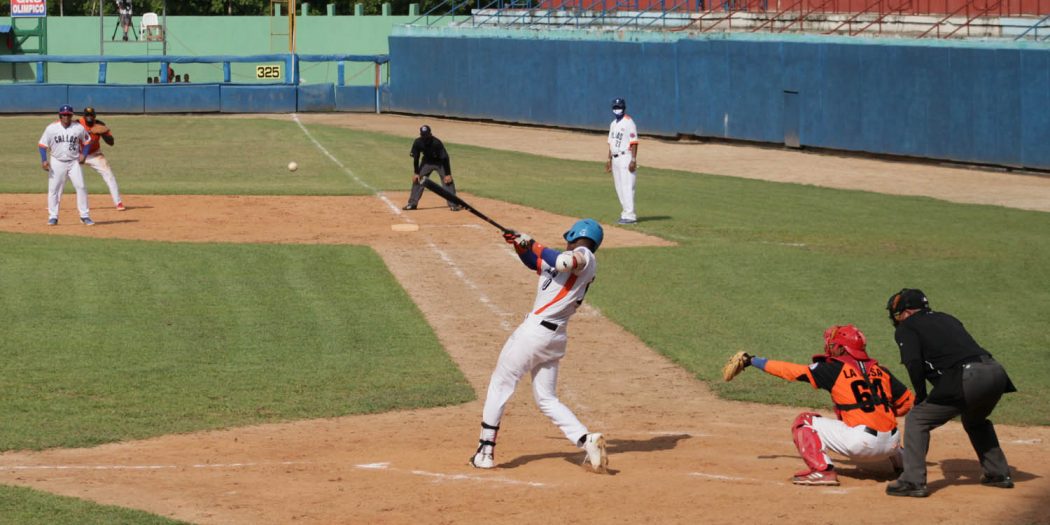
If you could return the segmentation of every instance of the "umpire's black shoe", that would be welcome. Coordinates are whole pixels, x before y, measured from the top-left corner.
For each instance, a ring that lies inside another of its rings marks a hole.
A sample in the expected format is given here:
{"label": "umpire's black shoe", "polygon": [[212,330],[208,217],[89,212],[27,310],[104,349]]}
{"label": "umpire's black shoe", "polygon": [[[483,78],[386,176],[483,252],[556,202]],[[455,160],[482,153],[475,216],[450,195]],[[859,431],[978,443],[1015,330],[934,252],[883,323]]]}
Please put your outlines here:
{"label": "umpire's black shoe", "polygon": [[908,482],[897,480],[887,485],[886,491],[886,495],[908,497],[927,497],[929,493],[925,485],[919,485]]}
{"label": "umpire's black shoe", "polygon": [[450,210],[454,212],[460,211],[462,209],[461,207],[457,205],[452,205],[454,206],[450,206]]}
{"label": "umpire's black shoe", "polygon": [[1003,488],[1013,488],[1014,484],[1011,477],[1008,475],[993,476],[983,475],[980,480],[981,485]]}
{"label": "umpire's black shoe", "polygon": [[407,211],[416,210],[418,206],[409,204],[409,205],[404,206],[402,209]]}

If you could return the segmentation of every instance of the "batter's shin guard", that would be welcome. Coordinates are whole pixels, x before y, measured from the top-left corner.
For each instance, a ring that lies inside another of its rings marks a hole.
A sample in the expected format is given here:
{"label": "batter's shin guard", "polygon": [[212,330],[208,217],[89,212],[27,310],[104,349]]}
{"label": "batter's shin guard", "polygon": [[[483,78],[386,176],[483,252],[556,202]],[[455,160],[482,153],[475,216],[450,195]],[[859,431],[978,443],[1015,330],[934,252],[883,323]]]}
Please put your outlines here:
{"label": "batter's shin guard", "polygon": [[478,451],[481,452],[492,453],[492,449],[495,447],[499,426],[489,425],[483,421],[481,424],[482,429],[479,439],[479,443],[480,443]]}
{"label": "batter's shin guard", "polygon": [[494,453],[496,434],[498,430],[498,426],[488,425],[482,421],[482,430],[478,448],[475,453],[470,459],[469,464],[476,468],[486,469],[490,469],[495,466]]}
{"label": "batter's shin guard", "polygon": [[815,471],[823,472],[829,469],[829,465],[826,461],[823,451],[823,444],[816,430],[812,428],[812,421],[814,417],[820,417],[818,413],[806,412],[799,415],[794,422],[792,428],[793,440],[800,455],[809,468]]}

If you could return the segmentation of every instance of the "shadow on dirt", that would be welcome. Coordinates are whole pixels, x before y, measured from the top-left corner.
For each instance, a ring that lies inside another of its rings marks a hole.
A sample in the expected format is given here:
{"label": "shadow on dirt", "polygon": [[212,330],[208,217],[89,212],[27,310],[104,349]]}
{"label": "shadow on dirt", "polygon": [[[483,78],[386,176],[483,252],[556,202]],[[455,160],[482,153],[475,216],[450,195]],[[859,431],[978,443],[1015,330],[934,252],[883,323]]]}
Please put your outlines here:
{"label": "shadow on dirt", "polygon": [[[931,494],[939,490],[953,486],[970,485],[978,485],[983,472],[978,460],[973,459],[948,459],[941,462],[941,468],[945,477],[928,483],[928,488]],[[1016,484],[1020,485],[1026,482],[1041,478],[1041,476],[1011,468],[1011,477]],[[987,490],[1009,490],[989,486]]]}
{"label": "shadow on dirt", "polygon": [[[675,435],[662,435],[643,440],[613,439],[607,440],[607,452],[610,458],[610,463],[615,464],[615,455],[638,452],[654,452],[674,449],[680,441],[690,438],[690,434],[677,434]],[[520,456],[506,463],[499,464],[500,469],[511,469],[526,465],[534,461],[549,459],[560,458],[568,462],[579,465],[583,460],[583,451],[574,452],[558,452]],[[618,471],[610,467],[609,474],[615,475]]]}

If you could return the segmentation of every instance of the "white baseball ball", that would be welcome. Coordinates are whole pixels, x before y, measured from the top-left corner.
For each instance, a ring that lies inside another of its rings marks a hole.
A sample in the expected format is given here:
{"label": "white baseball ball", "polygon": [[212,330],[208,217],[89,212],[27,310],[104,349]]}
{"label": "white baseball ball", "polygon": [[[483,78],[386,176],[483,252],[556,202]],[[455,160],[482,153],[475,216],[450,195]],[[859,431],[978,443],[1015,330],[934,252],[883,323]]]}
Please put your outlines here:
{"label": "white baseball ball", "polygon": [[293,161],[288,164],[288,170],[293,172],[297,170],[298,168],[298,164]]}

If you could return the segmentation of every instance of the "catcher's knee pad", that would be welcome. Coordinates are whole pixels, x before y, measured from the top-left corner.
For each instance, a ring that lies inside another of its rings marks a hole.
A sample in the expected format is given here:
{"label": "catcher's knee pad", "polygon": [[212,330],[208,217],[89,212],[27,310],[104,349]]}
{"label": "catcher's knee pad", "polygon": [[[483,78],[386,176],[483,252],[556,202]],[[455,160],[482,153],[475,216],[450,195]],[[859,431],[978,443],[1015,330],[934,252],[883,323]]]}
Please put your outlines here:
{"label": "catcher's knee pad", "polygon": [[792,426],[793,439],[797,449],[804,462],[812,469],[818,471],[826,471],[829,466],[825,458],[822,440],[812,425],[813,418],[822,416],[813,412],[804,412],[797,417]]}
{"label": "catcher's knee pad", "polygon": [[801,426],[806,425],[811,426],[814,417],[822,417],[821,415],[815,412],[803,412],[798,415],[792,425],[793,430]]}

